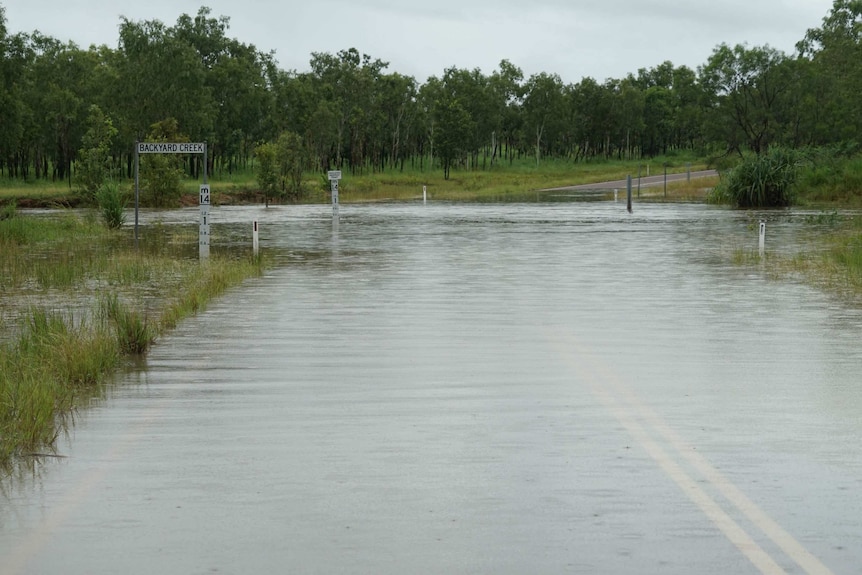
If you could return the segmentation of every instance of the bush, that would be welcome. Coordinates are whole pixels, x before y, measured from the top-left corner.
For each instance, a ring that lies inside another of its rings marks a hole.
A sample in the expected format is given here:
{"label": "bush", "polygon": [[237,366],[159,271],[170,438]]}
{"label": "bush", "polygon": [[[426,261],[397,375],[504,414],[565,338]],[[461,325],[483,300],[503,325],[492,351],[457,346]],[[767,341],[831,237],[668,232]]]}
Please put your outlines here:
{"label": "bush", "polygon": [[123,193],[121,192],[118,184],[114,182],[107,182],[99,186],[96,197],[98,208],[107,227],[111,229],[118,229],[124,225],[126,219],[124,211],[126,202]]}
{"label": "bush", "polygon": [[710,196],[710,201],[718,203],[730,203],[742,208],[757,207],[782,207],[791,205],[795,197],[794,185],[796,182],[799,168],[804,162],[804,155],[792,149],[773,147],[766,154],[746,156],[739,164],[728,172]]}
{"label": "bush", "polygon": [[14,218],[17,214],[17,206],[16,201],[12,200],[0,209],[0,221]]}

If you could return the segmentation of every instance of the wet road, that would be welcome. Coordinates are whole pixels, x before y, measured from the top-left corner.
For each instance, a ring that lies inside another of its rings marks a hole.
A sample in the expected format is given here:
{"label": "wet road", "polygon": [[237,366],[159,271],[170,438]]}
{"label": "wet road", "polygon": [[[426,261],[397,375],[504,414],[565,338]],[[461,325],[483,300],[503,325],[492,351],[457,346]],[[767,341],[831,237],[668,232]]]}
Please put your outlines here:
{"label": "wet road", "polygon": [[[703,170],[686,173],[677,173],[654,175],[644,175],[639,178],[634,174],[632,184],[634,189],[663,186],[665,182],[670,183],[694,179],[695,180],[705,178],[717,177],[719,175],[717,170]],[[616,189],[625,192],[628,184],[627,179],[585,184],[546,189],[541,191],[588,191]]]}
{"label": "wet road", "polygon": [[[752,214],[696,205],[639,205],[630,216],[619,203],[343,206],[336,226],[324,206],[214,209],[214,243],[240,240],[254,218],[261,220],[262,247],[278,254],[279,266],[228,295],[157,343],[144,365],[123,375],[106,399],[81,414],[70,438],[59,445],[65,459],[48,463],[38,477],[6,484],[0,504],[0,573],[862,573],[862,353],[858,344],[862,313],[799,283],[770,280],[761,268],[729,265],[733,249],[758,249]],[[766,253],[792,252],[802,237],[818,232],[799,212],[772,212]],[[195,224],[194,210],[159,215],[159,219]]]}

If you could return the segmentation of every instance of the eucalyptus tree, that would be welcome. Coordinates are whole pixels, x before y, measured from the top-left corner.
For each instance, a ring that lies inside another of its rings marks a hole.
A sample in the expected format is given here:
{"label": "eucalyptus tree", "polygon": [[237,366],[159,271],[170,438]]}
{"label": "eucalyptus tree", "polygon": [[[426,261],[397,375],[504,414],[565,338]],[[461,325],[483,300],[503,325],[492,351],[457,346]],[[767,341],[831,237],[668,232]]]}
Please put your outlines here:
{"label": "eucalyptus tree", "polygon": [[619,148],[624,154],[626,159],[630,159],[636,156],[635,147],[645,127],[644,119],[645,101],[644,93],[639,88],[632,78],[628,77],[620,81],[616,88],[616,98],[618,102],[619,136]]}
{"label": "eucalyptus tree", "polygon": [[378,90],[378,96],[376,100],[380,110],[382,122],[380,136],[388,147],[388,152],[384,158],[392,168],[400,162],[402,167],[409,152],[409,144],[411,133],[414,128],[417,114],[417,85],[414,78],[395,73],[382,76]]}
{"label": "eucalyptus tree", "polygon": [[491,102],[495,109],[494,117],[495,121],[492,135],[492,167],[496,158],[504,153],[502,146],[506,146],[505,152],[513,162],[516,142],[522,126],[521,107],[524,91],[522,86],[523,80],[523,71],[506,60],[502,60],[499,65],[499,70],[494,72],[489,79],[489,88],[491,92]]}
{"label": "eucalyptus tree", "polygon": [[782,129],[779,119],[785,95],[793,88],[786,64],[788,59],[784,53],[768,46],[749,48],[744,45],[737,45],[732,48],[724,43],[716,48],[706,64],[698,69],[699,80],[712,99],[709,105],[712,109],[711,124],[713,138],[727,143],[729,150],[741,153],[747,148],[758,154],[766,152],[771,144],[780,136]]}
{"label": "eucalyptus tree", "polygon": [[557,133],[563,113],[563,83],[558,75],[542,72],[531,76],[527,81],[524,90],[523,106],[525,129],[530,135],[535,152],[536,164],[540,162],[542,148],[549,149]]}
{"label": "eucalyptus tree", "polygon": [[862,0],[834,0],[831,10],[823,19],[820,27],[808,30],[804,38],[797,46],[802,57],[811,61],[815,65],[808,71],[814,80],[810,94],[814,105],[811,110],[818,118],[812,139],[818,143],[857,140],[862,129],[862,102],[859,95],[862,91],[862,15]]}
{"label": "eucalyptus tree", "polygon": [[704,99],[704,91],[698,81],[696,72],[686,66],[680,66],[673,69],[673,84],[672,89],[674,106],[672,122],[673,124],[674,146],[678,148],[693,148],[704,143],[702,130],[703,116],[702,103]]}
{"label": "eucalyptus tree", "polygon": [[574,139],[577,143],[577,150],[575,154],[575,159],[587,159],[602,155],[608,155],[605,146],[605,138],[607,127],[607,119],[611,114],[610,98],[605,86],[599,85],[592,77],[586,77],[572,87],[569,92],[570,103],[575,109]]}
{"label": "eucalyptus tree", "polygon": [[53,38],[35,32],[27,36],[25,51],[27,64],[20,80],[21,90],[26,120],[22,145],[28,149],[29,160],[33,166],[36,177],[51,177],[55,179],[68,179],[71,186],[71,167],[83,133],[83,126],[92,97],[92,75],[98,64],[95,52],[81,50],[73,43],[63,43]]}
{"label": "eucalyptus tree", "polygon": [[194,18],[186,14],[181,15],[170,32],[175,39],[194,48],[204,71],[203,81],[210,94],[215,112],[210,138],[213,159],[232,172],[238,160],[243,161],[249,157],[255,142],[269,137],[267,117],[271,110],[270,99],[272,95],[266,75],[271,68],[273,56],[258,51],[255,46],[228,37],[230,20],[227,16],[211,17],[211,9],[202,6]]}
{"label": "eucalyptus tree", "polygon": [[25,113],[24,96],[21,91],[21,79],[25,72],[27,64],[26,36],[19,34],[10,36],[7,30],[4,6],[0,5],[0,127],[0,168],[7,169],[10,176],[18,176],[22,168],[26,169],[19,160],[21,145],[24,134]]}
{"label": "eucalyptus tree", "polygon": [[172,117],[181,131],[194,140],[204,140],[212,132],[217,110],[210,87],[206,83],[207,72],[204,60],[196,48],[180,33],[157,20],[133,21],[123,17],[119,27],[119,43],[117,63],[118,91],[118,106],[116,114],[120,128],[120,138],[130,150],[135,140],[143,137],[152,125]]}
{"label": "eucalyptus tree", "polygon": [[389,64],[378,59],[372,59],[368,54],[360,54],[355,48],[340,51],[335,55],[324,53],[313,53],[310,63],[315,86],[315,91],[318,97],[332,103],[332,107],[336,112],[336,140],[335,165],[342,166],[345,155],[349,158],[351,169],[361,169],[367,158],[366,151],[370,147],[368,137],[372,129],[371,125],[374,93],[383,71]]}
{"label": "eucalyptus tree", "polygon": [[113,141],[117,134],[117,130],[113,125],[112,119],[103,112],[100,107],[94,104],[90,106],[89,113],[85,123],[86,129],[77,156],[75,180],[83,196],[89,201],[95,200],[98,190],[111,175],[112,166],[111,155]]}
{"label": "eucalyptus tree", "polygon": [[450,103],[455,102],[465,112],[468,119],[463,126],[458,126],[458,131],[464,135],[459,143],[459,148],[474,169],[478,164],[478,157],[482,149],[491,143],[496,122],[494,100],[494,95],[489,86],[489,81],[479,69],[469,70],[452,67],[445,70],[442,79],[443,103],[447,116],[455,109]]}

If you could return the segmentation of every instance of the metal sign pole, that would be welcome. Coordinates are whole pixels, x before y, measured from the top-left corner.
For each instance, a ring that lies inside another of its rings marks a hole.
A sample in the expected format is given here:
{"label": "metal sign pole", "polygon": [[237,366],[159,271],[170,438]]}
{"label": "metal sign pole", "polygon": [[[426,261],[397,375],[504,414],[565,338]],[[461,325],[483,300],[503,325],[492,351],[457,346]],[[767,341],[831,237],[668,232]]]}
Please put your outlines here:
{"label": "metal sign pole", "polygon": [[135,146],[134,170],[135,172],[135,192],[134,196],[135,204],[135,223],[134,227],[135,247],[137,251],[139,244],[138,236],[139,218],[139,161],[138,142],[136,139]]}

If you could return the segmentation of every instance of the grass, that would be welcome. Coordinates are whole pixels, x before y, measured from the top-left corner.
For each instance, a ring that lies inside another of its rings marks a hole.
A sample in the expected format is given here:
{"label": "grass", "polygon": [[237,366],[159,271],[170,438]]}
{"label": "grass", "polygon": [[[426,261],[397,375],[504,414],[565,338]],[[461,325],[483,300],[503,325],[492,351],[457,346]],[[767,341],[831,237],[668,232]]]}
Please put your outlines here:
{"label": "grass", "polygon": [[[704,162],[694,159],[671,157],[643,161],[598,160],[576,164],[568,160],[544,159],[537,167],[533,158],[522,158],[511,164],[504,162],[478,170],[463,169],[453,170],[449,180],[444,180],[442,169],[417,168],[391,169],[381,172],[368,169],[352,171],[348,168],[343,169],[344,178],[340,183],[340,202],[347,203],[392,200],[413,200],[422,198],[422,186],[427,186],[429,199],[445,201],[478,201],[503,200],[541,189],[621,179],[629,175],[637,176],[639,167],[645,177],[649,166],[652,175],[660,174],[666,161],[669,165],[668,173],[685,172],[689,162],[693,170],[706,168]],[[56,205],[75,205],[77,198],[66,182],[22,182],[3,180],[0,184],[0,205],[16,200],[21,208]],[[253,168],[230,173],[218,171],[209,175],[214,204],[263,203],[264,199],[258,188]],[[329,183],[323,173],[305,173],[303,201],[309,203],[327,203],[329,199]],[[200,181],[189,178],[182,180],[182,205],[197,204]],[[120,183],[123,189],[129,189],[129,181]]]}
{"label": "grass", "polygon": [[848,222],[836,224],[837,228],[831,233],[825,234],[820,241],[821,251],[799,254],[781,264],[783,270],[802,274],[810,283],[846,298],[862,302],[862,220],[853,217]]}
{"label": "grass", "polygon": [[862,217],[841,217],[834,211],[806,217],[806,223],[812,226],[811,243],[806,249],[791,256],[785,256],[769,252],[761,255],[758,250],[738,248],[732,251],[730,259],[735,266],[759,266],[773,279],[797,278],[826,292],[834,294],[847,301],[862,304]]}
{"label": "grass", "polygon": [[212,256],[206,264],[178,254],[177,245],[169,240],[155,244],[146,251],[135,251],[128,231],[111,231],[91,219],[66,214],[55,218],[16,215],[0,221],[0,425],[0,465],[8,465],[29,454],[50,451],[73,411],[98,395],[115,370],[127,359],[144,354],[156,339],[177,325],[180,320],[205,308],[208,301],[247,278],[261,273],[262,263],[249,257]]}

